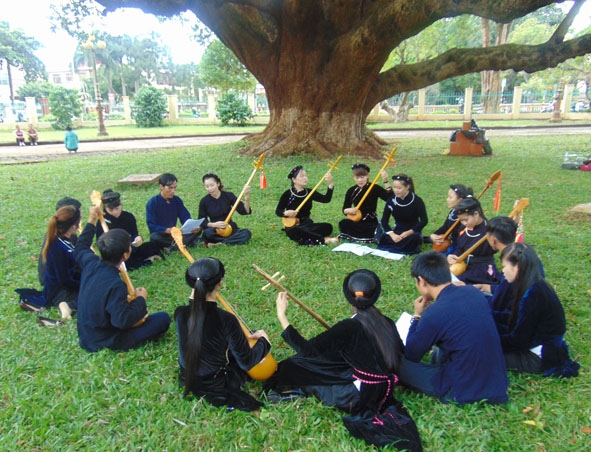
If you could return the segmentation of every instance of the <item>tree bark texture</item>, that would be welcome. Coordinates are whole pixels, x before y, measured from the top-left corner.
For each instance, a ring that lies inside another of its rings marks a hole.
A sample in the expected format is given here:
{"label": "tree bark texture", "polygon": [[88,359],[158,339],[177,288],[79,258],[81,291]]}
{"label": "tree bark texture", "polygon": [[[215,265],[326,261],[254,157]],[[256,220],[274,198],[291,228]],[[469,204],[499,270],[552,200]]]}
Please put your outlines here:
{"label": "tree bark texture", "polygon": [[[591,34],[565,42],[564,35],[569,26],[563,23],[549,42],[537,46],[505,45],[474,49],[452,49],[430,60],[414,64],[402,64],[380,72],[391,51],[404,42],[441,18],[470,14],[502,23],[507,23],[539,8],[556,2],[545,0],[428,0],[420,2],[408,0],[340,1],[289,0],[97,0],[107,8],[138,7],[147,12],[169,16],[185,10],[192,10],[241,61],[265,88],[271,114],[269,123],[264,132],[249,137],[250,145],[244,152],[255,156],[262,153],[288,155],[303,153],[312,153],[322,157],[342,153],[380,157],[380,141],[365,129],[365,120],[376,104],[397,94],[422,88],[454,76],[486,70],[516,69],[532,72],[553,66],[569,58],[591,52]],[[573,9],[580,8],[582,0],[576,0]],[[565,20],[571,22],[575,14],[569,14]]]}

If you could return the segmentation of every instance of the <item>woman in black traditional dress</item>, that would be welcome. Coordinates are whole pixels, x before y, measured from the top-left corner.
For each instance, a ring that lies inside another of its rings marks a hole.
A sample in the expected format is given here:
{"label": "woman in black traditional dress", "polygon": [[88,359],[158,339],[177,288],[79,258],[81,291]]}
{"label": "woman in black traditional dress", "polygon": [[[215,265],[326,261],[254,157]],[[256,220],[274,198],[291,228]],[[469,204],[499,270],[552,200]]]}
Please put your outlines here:
{"label": "woman in black traditional dress", "polygon": [[[216,174],[208,173],[203,176],[202,181],[208,194],[201,199],[199,205],[199,218],[206,218],[206,223],[204,227],[203,236],[206,246],[222,244],[229,245],[238,245],[246,243],[252,237],[251,230],[240,228],[232,219],[229,224],[232,229],[232,233],[226,237],[221,235],[216,232],[217,228],[227,228],[225,221],[237,200],[237,196],[231,192],[225,191],[221,180]],[[244,201],[239,201],[236,211],[241,215],[251,215],[250,196],[250,185],[245,188]]]}
{"label": "woman in black traditional dress", "polygon": [[[376,234],[376,241],[378,245],[378,249],[390,252],[410,255],[419,253],[422,240],[421,230],[428,224],[428,219],[425,205],[422,199],[416,194],[413,179],[405,174],[399,174],[392,177],[393,194],[386,203],[381,221],[381,225]],[[392,228],[389,224],[390,217],[394,218],[394,224]]]}
{"label": "woman in black traditional dress", "polygon": [[382,170],[382,178],[386,187],[384,188],[375,184],[367,196],[359,209],[356,207],[366,194],[370,186],[369,179],[370,167],[361,163],[357,163],[352,166],[353,175],[356,185],[349,188],[345,196],[343,207],[343,213],[346,215],[354,215],[361,214],[361,218],[358,222],[347,217],[339,222],[340,238],[346,240],[362,243],[373,243],[375,232],[379,224],[378,217],[376,212],[378,199],[388,200],[392,193],[392,189],[388,180],[388,174]]}
{"label": "woman in black traditional dress", "polygon": [[228,409],[239,409],[245,411],[252,411],[257,409],[263,404],[241,389],[248,378],[246,372],[260,362],[267,354],[271,347],[266,333],[262,330],[255,331],[250,337],[258,340],[251,349],[235,315],[218,308],[216,299],[225,271],[223,264],[216,258],[201,258],[192,263],[185,275],[186,282],[192,289],[189,305],[177,307],[174,316],[178,334],[179,360],[179,384],[183,387],[185,396],[191,393],[198,397],[203,397],[210,403],[216,406],[228,405]]}
{"label": "woman in black traditional dress", "polygon": [[[111,189],[107,189],[103,193],[101,198],[104,209],[104,218],[106,223],[110,229],[122,229],[128,232],[131,237],[132,252],[130,257],[126,262],[127,269],[132,270],[153,263],[153,261],[161,259],[162,255],[157,244],[149,241],[144,243],[142,238],[139,234],[136,218],[132,213],[123,210],[119,193],[115,192]],[[104,232],[101,223],[97,221],[96,228],[96,236],[97,240]]]}
{"label": "woman in black traditional dress", "polygon": [[280,362],[276,374],[267,381],[265,386],[271,399],[291,394],[295,388],[307,395],[314,395],[327,405],[334,406],[353,414],[370,411],[375,414],[394,401],[392,394],[403,351],[403,345],[393,321],[381,313],[374,305],[381,293],[381,283],[377,275],[369,270],[361,269],[353,272],[344,279],[343,290],[345,297],[352,306],[353,317],[343,320],[314,338],[307,340],[290,324],[286,316],[287,304],[286,292],[280,292],[277,298],[277,315],[283,329],[282,337],[298,354]]}
{"label": "woman in black traditional dress", "polygon": [[[480,202],[475,197],[467,197],[459,203],[455,210],[455,212],[463,227],[461,228],[456,242],[456,246],[453,253],[447,256],[448,264],[453,265],[464,252],[470,248],[483,237],[487,234],[487,220],[483,212]],[[487,241],[485,241],[472,252],[465,262],[467,266],[465,272],[458,276],[461,281],[471,284],[495,284],[500,282],[500,274],[495,266],[494,255],[496,252]]]}
{"label": "woman in black traditional dress", "polygon": [[300,164],[291,170],[287,177],[291,182],[291,188],[283,193],[276,208],[276,215],[280,217],[293,218],[297,219],[297,224],[289,228],[285,228],[286,234],[290,239],[296,241],[298,244],[312,246],[338,242],[338,238],[330,237],[334,227],[328,223],[314,223],[310,216],[314,200],[321,203],[329,203],[332,198],[334,187],[332,175],[329,172],[326,176],[328,187],[326,194],[321,194],[316,191],[312,194],[311,198],[298,210],[296,210],[308,195],[310,190],[306,188],[308,182],[308,178],[306,172]]}
{"label": "woman in black traditional dress", "polygon": [[[431,241],[435,244],[441,245],[443,242],[443,236],[458,219],[455,210],[460,201],[469,196],[473,196],[473,188],[460,184],[451,184],[446,199],[447,205],[450,210],[447,217],[442,226],[432,233],[430,236]],[[462,228],[457,224],[448,237],[451,243],[445,252],[447,255],[453,253],[459,232]]]}

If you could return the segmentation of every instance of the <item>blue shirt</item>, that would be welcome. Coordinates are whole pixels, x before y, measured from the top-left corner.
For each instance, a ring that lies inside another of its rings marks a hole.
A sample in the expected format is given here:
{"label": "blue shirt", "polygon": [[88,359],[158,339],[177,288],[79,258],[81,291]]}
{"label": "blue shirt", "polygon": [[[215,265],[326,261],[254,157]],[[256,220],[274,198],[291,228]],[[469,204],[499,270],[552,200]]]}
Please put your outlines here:
{"label": "blue shirt", "polygon": [[179,219],[182,225],[187,220],[192,217],[179,196],[173,196],[169,201],[160,194],[149,199],[146,208],[146,220],[150,233],[157,232],[162,233],[168,228],[176,226]]}
{"label": "blue shirt", "polygon": [[445,358],[433,383],[435,389],[443,400],[453,400],[461,404],[487,400],[492,403],[504,403],[508,401],[508,380],[505,362],[500,340],[487,301],[477,288],[470,286],[456,286],[449,284],[440,293],[438,299],[426,309],[419,320],[412,323],[408,334],[405,352],[406,358],[418,363],[433,345],[438,346]]}

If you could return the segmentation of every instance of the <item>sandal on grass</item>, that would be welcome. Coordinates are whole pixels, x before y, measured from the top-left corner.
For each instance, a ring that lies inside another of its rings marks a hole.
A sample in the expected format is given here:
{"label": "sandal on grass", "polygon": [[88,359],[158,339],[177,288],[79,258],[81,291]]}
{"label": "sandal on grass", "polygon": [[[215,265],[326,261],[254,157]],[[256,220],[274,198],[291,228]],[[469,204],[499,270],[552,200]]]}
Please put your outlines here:
{"label": "sandal on grass", "polygon": [[38,323],[43,326],[48,326],[52,327],[59,326],[63,326],[64,324],[65,323],[59,320],[55,320],[47,317],[39,316],[37,319],[37,323]]}

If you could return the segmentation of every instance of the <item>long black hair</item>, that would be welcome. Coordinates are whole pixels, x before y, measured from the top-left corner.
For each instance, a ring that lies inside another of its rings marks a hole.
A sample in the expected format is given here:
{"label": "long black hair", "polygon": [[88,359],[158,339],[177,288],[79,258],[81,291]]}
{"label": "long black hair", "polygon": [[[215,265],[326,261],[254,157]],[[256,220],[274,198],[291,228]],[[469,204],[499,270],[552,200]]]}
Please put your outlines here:
{"label": "long black hair", "polygon": [[366,333],[375,341],[385,364],[387,373],[395,373],[399,372],[402,351],[399,347],[400,342],[394,333],[393,326],[375,305],[381,291],[381,283],[379,278],[373,271],[362,269],[353,272],[346,277],[343,284],[343,292],[348,301],[357,308],[356,318],[361,324]]}
{"label": "long black hair", "polygon": [[204,340],[203,333],[207,300],[206,299],[207,294],[212,292],[224,276],[225,272],[224,266],[218,259],[209,257],[199,259],[192,263],[186,272],[185,279],[188,285],[194,289],[193,298],[190,303],[190,311],[187,328],[187,341],[185,353],[185,362],[184,377],[186,383],[184,393],[187,396],[191,391],[192,382],[200,363],[202,348]]}
{"label": "long black hair", "polygon": [[511,264],[518,267],[518,271],[516,279],[512,284],[514,297],[509,320],[509,327],[512,329],[516,324],[520,306],[520,302],[525,293],[531,286],[539,281],[547,284],[541,274],[539,260],[537,255],[531,247],[523,243],[511,243],[501,251],[501,261],[505,260]]}

